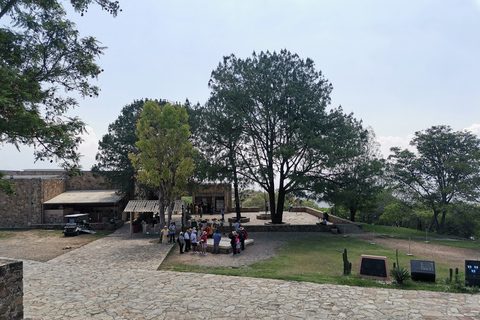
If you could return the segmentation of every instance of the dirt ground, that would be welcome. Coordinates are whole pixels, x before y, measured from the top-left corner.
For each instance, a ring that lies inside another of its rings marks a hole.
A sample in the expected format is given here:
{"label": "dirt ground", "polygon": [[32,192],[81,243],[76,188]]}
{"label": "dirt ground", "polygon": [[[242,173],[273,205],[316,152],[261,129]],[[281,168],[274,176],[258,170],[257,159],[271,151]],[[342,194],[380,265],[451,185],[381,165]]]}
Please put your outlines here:
{"label": "dirt ground", "polygon": [[0,257],[15,259],[41,261],[47,261],[67,252],[80,247],[98,238],[88,234],[82,234],[72,237],[65,237],[60,230],[28,230],[26,231],[0,231]]}

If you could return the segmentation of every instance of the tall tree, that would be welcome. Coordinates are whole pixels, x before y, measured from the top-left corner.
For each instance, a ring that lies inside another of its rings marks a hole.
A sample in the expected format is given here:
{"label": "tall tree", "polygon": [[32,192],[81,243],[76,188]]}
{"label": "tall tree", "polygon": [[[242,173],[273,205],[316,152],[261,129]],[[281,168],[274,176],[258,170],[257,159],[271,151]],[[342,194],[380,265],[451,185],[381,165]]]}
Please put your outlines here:
{"label": "tall tree", "polygon": [[[375,139],[375,135],[372,129],[370,128],[367,135],[367,139],[358,136],[357,141],[362,142],[358,147],[359,154],[350,157],[331,170],[335,175],[334,180],[330,182],[325,190],[323,199],[345,208],[350,212],[350,220],[355,222],[355,216],[358,210],[364,210],[373,209],[377,196],[384,188],[383,178],[384,170],[384,161],[379,151],[379,146]],[[359,130],[359,134],[363,134],[363,130]]]}
{"label": "tall tree", "polygon": [[433,213],[429,227],[430,231],[435,227],[439,234],[443,233],[445,225],[445,219],[451,201],[473,201],[477,199],[480,182],[480,140],[474,135],[467,131],[453,131],[451,127],[442,125],[443,126],[434,126],[426,130],[417,132],[409,144],[417,149],[416,154],[406,149],[392,148],[393,153],[389,158],[393,172],[393,178],[398,190],[431,208]]}
{"label": "tall tree", "polygon": [[224,113],[224,106],[222,106],[222,101],[217,101],[213,96],[204,107],[198,108],[198,117],[197,115],[199,133],[194,140],[199,151],[197,157],[199,161],[196,167],[204,172],[204,177],[209,180],[224,181],[233,181],[236,217],[241,219],[241,213],[239,192],[241,181],[239,173],[241,169],[239,167],[240,163],[237,158],[240,147],[244,140],[241,135],[242,129],[242,123],[240,119],[231,117]]}
{"label": "tall tree", "polygon": [[[295,54],[283,50],[279,53],[262,52],[244,60],[238,58],[233,55],[226,57],[212,73],[209,85],[212,91],[210,100],[220,106],[226,116],[239,122],[242,131],[238,134],[242,140],[236,155],[242,169],[241,174],[249,180],[255,182],[268,193],[273,223],[282,223],[284,202],[287,193],[301,194],[302,192],[311,191],[330,175],[329,170],[343,160],[347,154],[354,153],[357,142],[355,140],[357,129],[350,126],[352,117],[344,114],[342,108],[326,111],[330,101],[331,84],[323,77],[321,72],[315,70],[314,63],[311,59],[302,60]],[[275,203],[276,182],[278,185],[278,202]]]}
{"label": "tall tree", "polygon": [[[65,168],[74,168],[78,166],[79,155],[77,151],[80,141],[79,134],[84,131],[84,123],[78,118],[69,118],[64,116],[69,109],[77,106],[76,100],[70,96],[59,95],[60,88],[67,92],[78,92],[82,97],[97,96],[100,89],[88,82],[91,78],[95,78],[103,71],[95,62],[103,50],[96,39],[92,37],[81,38],[73,23],[66,18],[66,11],[58,0],[41,0],[37,1],[23,0],[0,0],[0,20],[3,24],[0,28],[0,143],[10,143],[18,147],[22,144],[35,147],[35,159],[42,161],[53,157],[63,160]],[[70,0],[75,11],[84,14],[90,4],[97,4],[115,16],[119,10],[118,1],[102,0]]]}
{"label": "tall tree", "polygon": [[[121,192],[130,198],[134,195],[135,189],[135,170],[129,158],[129,154],[133,154],[137,152],[136,143],[139,140],[136,134],[137,124],[145,103],[149,99],[143,100],[135,100],[134,102],[123,107],[120,114],[116,120],[108,126],[108,133],[103,136],[99,143],[99,150],[96,156],[97,163],[92,167],[92,171],[96,172],[107,178],[113,185],[121,187]],[[168,103],[164,100],[155,100],[156,103],[162,106]]]}
{"label": "tall tree", "polygon": [[167,104],[161,107],[155,101],[149,101],[144,104],[142,113],[137,125],[136,134],[138,138],[136,144],[138,152],[129,155],[136,172],[136,176],[140,182],[148,186],[157,188],[159,200],[160,218],[160,225],[165,225],[165,205],[168,204],[168,223],[170,223],[172,211],[171,203],[184,189],[194,169],[192,157],[194,151],[189,140],[190,135],[188,121],[188,117],[185,107]]}

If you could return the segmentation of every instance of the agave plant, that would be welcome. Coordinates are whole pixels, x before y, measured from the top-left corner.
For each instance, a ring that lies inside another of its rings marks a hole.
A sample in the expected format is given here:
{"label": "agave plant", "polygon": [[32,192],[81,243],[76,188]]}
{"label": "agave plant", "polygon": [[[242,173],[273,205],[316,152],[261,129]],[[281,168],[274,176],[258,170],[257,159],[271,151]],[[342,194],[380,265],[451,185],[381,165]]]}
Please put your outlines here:
{"label": "agave plant", "polygon": [[399,284],[403,284],[404,281],[409,279],[410,277],[409,271],[404,267],[402,266],[394,266],[390,271],[390,276]]}

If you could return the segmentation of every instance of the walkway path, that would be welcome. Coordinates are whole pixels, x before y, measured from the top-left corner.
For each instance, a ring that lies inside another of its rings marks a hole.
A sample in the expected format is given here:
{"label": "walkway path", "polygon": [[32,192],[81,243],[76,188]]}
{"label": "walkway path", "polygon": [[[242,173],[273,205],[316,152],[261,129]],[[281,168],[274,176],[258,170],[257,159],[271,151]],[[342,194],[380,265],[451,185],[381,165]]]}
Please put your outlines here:
{"label": "walkway path", "polygon": [[67,253],[45,263],[24,260],[24,303],[26,319],[220,319],[447,319],[480,319],[480,295],[474,295],[367,288],[322,284],[187,273],[155,271],[168,252],[171,246],[154,243],[155,237],[128,234],[128,227],[124,227],[113,234],[71,252]]}

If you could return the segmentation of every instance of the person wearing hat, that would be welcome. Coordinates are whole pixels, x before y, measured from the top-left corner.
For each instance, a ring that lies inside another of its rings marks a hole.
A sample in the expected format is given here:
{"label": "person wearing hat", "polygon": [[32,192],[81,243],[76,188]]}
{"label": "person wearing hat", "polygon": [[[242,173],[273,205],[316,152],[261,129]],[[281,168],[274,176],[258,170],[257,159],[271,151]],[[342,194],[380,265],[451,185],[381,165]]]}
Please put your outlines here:
{"label": "person wearing hat", "polygon": [[241,251],[244,251],[245,249],[245,241],[247,238],[248,237],[246,232],[244,228],[245,227],[240,227],[238,232],[240,243],[240,247]]}
{"label": "person wearing hat", "polygon": [[162,239],[162,243],[165,244],[167,244],[169,239],[169,232],[168,227],[169,226],[165,225],[161,232]]}
{"label": "person wearing hat", "polygon": [[187,229],[184,235],[185,245],[185,252],[189,252],[191,248],[190,239],[191,229]]}
{"label": "person wearing hat", "polygon": [[178,241],[180,249],[180,254],[183,254],[184,253],[183,250],[185,242],[184,237],[184,233],[182,232],[180,232],[178,239]]}
{"label": "person wearing hat", "polygon": [[190,238],[191,244],[193,248],[193,252],[191,253],[195,254],[198,253],[197,250],[197,236],[196,232],[197,232],[195,227],[194,227],[190,236]]}

